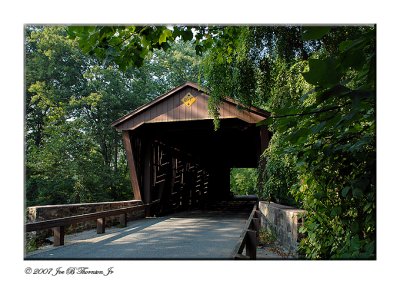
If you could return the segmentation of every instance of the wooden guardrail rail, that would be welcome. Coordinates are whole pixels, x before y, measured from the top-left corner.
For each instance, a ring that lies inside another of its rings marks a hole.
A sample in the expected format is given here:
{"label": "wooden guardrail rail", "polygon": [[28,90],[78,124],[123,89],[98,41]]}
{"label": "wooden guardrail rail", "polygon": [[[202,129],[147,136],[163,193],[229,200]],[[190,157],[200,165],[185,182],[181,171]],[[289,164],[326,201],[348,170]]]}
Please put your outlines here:
{"label": "wooden guardrail rail", "polygon": [[[258,201],[254,206],[250,215],[246,223],[238,241],[231,255],[231,259],[256,259],[256,253],[258,242],[259,234],[259,230],[261,226],[261,214],[258,208]],[[246,249],[246,253],[244,256],[242,253],[245,247]]]}
{"label": "wooden guardrail rail", "polygon": [[134,206],[110,210],[92,213],[73,216],[54,219],[43,221],[28,223],[25,226],[25,231],[28,232],[41,230],[48,229],[52,229],[54,236],[54,246],[59,246],[64,245],[65,227],[66,226],[80,222],[83,222],[91,220],[97,220],[97,233],[100,234],[105,232],[105,218],[113,216],[120,215],[120,224],[125,227],[127,222],[127,213],[142,210],[144,209],[145,205],[138,205]]}

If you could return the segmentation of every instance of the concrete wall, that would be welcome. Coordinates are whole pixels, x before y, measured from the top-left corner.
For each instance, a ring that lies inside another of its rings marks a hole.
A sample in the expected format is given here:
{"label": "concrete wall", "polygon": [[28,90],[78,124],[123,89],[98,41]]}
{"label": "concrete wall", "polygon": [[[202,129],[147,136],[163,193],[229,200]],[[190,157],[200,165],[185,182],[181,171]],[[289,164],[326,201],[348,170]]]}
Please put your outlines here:
{"label": "concrete wall", "polygon": [[[129,200],[127,201],[108,202],[92,203],[69,204],[57,205],[34,206],[27,208],[27,222],[33,222],[78,215],[91,213],[115,209],[139,205],[143,202],[136,200]],[[67,233],[76,232],[97,227],[96,226],[96,220],[83,222],[72,225],[67,228],[66,227]],[[137,212],[127,214],[127,220],[132,220],[144,217],[144,209]],[[106,218],[107,226],[110,226],[119,222],[119,216],[115,216]]]}
{"label": "concrete wall", "polygon": [[263,215],[262,217],[261,224],[262,228],[267,228],[276,234],[277,240],[282,246],[288,250],[293,252],[297,251],[298,243],[300,239],[300,235],[298,231],[300,227],[303,222],[303,217],[306,212],[305,210],[295,209],[297,208],[281,205],[273,202],[259,201],[259,208]]}

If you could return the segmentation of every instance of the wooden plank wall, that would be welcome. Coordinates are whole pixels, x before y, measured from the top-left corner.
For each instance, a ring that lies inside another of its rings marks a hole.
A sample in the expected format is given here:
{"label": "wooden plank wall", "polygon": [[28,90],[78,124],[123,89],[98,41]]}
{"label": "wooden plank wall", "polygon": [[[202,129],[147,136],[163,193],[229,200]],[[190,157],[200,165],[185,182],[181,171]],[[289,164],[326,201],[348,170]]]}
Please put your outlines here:
{"label": "wooden plank wall", "polygon": [[[178,121],[186,121],[195,120],[212,119],[208,112],[208,100],[209,96],[193,88],[189,87],[183,89],[163,100],[149,107],[149,108],[127,120],[117,127],[120,130],[132,130],[145,123],[154,123]],[[226,102],[222,102],[220,109],[220,118],[238,118],[250,123],[256,123],[266,118],[253,112],[239,110],[234,103]],[[197,99],[189,108],[182,101],[183,97],[189,93]]]}

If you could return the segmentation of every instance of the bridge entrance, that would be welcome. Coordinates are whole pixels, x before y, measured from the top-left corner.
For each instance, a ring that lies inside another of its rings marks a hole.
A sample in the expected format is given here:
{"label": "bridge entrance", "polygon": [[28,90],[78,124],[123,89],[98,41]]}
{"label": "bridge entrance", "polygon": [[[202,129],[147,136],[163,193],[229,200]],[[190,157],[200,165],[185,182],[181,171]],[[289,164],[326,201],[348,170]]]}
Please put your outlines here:
{"label": "bridge entrance", "polygon": [[208,114],[207,107],[209,96],[194,83],[186,83],[119,119],[112,124],[117,130],[121,131],[126,152],[134,198],[142,201],[146,206],[146,216],[157,216],[179,211],[206,207],[216,201],[224,201],[233,199],[230,189],[230,169],[257,167],[261,153],[267,146],[269,139],[269,134],[265,127],[257,127],[256,123],[267,118],[269,114],[257,108],[239,109],[236,102],[229,100],[223,101],[220,107],[220,128],[214,132],[213,118]]}

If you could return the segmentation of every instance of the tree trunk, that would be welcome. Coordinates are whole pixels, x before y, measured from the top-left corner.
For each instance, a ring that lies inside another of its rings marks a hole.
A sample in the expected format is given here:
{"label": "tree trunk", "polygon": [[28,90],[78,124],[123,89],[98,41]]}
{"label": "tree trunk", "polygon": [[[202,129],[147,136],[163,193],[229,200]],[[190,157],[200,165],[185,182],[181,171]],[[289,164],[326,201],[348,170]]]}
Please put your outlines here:
{"label": "tree trunk", "polygon": [[114,173],[117,173],[118,167],[118,141],[116,140],[114,140]]}

